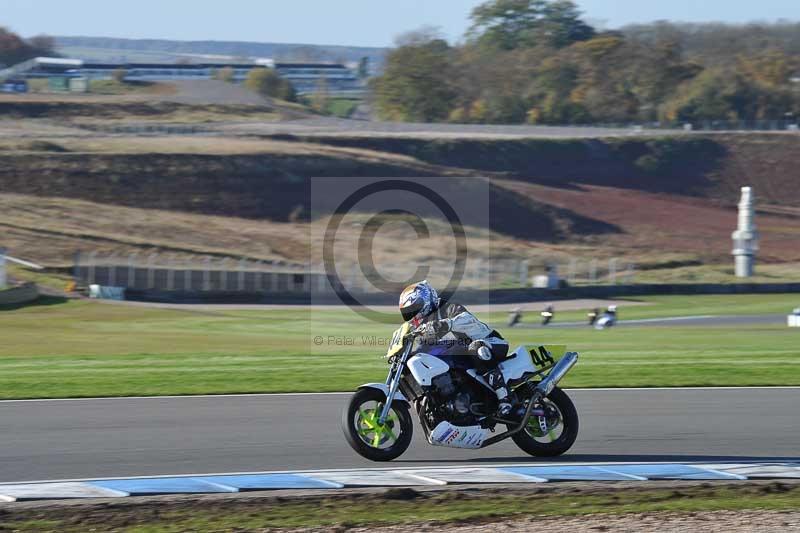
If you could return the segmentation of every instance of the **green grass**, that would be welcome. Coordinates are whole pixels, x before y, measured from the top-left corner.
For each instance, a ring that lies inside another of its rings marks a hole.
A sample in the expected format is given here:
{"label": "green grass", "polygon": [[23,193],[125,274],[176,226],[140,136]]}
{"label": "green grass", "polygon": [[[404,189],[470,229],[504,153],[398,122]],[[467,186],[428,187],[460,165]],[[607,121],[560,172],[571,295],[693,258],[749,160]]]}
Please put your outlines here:
{"label": "green grass", "polygon": [[[384,526],[395,524],[416,524],[432,520],[439,524],[473,520],[491,522],[506,518],[532,516],[566,517],[593,514],[624,514],[631,513],[765,510],[780,511],[796,510],[800,504],[800,487],[774,483],[769,485],[741,485],[689,487],[680,490],[633,488],[572,493],[556,490],[544,493],[537,491],[483,491],[477,494],[457,492],[416,493],[408,490],[395,490],[379,494],[330,497],[219,500],[200,503],[167,501],[126,507],[97,508],[85,513],[79,508],[62,507],[33,511],[9,512],[6,517],[7,526],[16,531],[87,531],[98,527],[130,532],[233,531],[273,528]],[[35,512],[36,517],[27,517]]]}
{"label": "green grass", "polygon": [[89,86],[89,92],[96,94],[118,95],[147,92],[156,92],[163,84],[159,84],[143,81],[125,81],[121,82],[113,79],[91,79]]}
{"label": "green grass", "polygon": [[[352,390],[361,383],[385,379],[384,345],[372,343],[372,336],[384,343],[394,327],[370,322],[350,312],[293,310],[257,311],[215,311],[154,309],[80,301],[61,303],[55,299],[19,309],[0,310],[0,398],[60,397]],[[503,330],[512,345],[531,343],[563,343],[581,353],[581,361],[564,381],[566,387],[800,385],[800,331],[780,326],[731,326],[709,327],[675,325],[671,327],[618,328],[600,332],[589,328],[530,329],[516,328]],[[793,308],[796,295],[746,296],[672,297],[647,298],[654,305],[620,308],[625,318],[706,314],[779,313]],[[502,329],[504,315],[483,317]],[[582,316],[582,312],[558,314],[558,320]],[[351,336],[352,344],[337,343],[344,335]],[[313,338],[322,337],[322,345],[315,345]]]}
{"label": "green grass", "polygon": [[61,274],[35,270],[11,264],[7,266],[8,274],[17,280],[36,283],[41,287],[45,287],[57,291],[64,291],[69,283],[74,278],[66,274]]}
{"label": "green grass", "polygon": [[326,113],[341,118],[349,118],[357,107],[360,101],[348,99],[330,99],[327,104]]}

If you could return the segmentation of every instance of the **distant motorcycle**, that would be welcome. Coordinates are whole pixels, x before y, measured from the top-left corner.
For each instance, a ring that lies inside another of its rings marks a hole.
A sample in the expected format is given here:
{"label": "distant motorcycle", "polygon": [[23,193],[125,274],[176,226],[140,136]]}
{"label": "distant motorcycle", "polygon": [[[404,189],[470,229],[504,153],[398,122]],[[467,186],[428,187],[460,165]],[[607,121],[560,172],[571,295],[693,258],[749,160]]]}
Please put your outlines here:
{"label": "distant motorcycle", "polygon": [[553,320],[555,313],[553,305],[548,305],[545,310],[541,312],[542,320],[542,326],[546,326]]}
{"label": "distant motorcycle", "polygon": [[509,327],[513,327],[522,321],[522,312],[520,308],[517,308],[509,313],[507,324]]}
{"label": "distant motorcycle", "polygon": [[[520,346],[504,361],[498,365],[507,384],[514,409],[506,418],[499,418],[497,394],[473,367],[471,357],[452,355],[434,355],[414,351],[423,329],[412,330],[410,323],[404,323],[394,334],[387,353],[390,369],[385,384],[373,383],[362,385],[351,398],[342,415],[342,426],[347,443],[361,456],[374,461],[388,461],[399,457],[411,444],[413,428],[410,407],[414,407],[427,441],[432,445],[456,448],[481,449],[511,437],[519,448],[534,456],[549,457],[561,455],[571,447],[577,438],[579,424],[577,412],[572,401],[557,385],[577,362],[579,354],[566,351],[564,346]],[[498,426],[505,426],[505,431],[494,434]]]}
{"label": "distant motorcycle", "polygon": [[614,304],[614,306],[609,306],[603,315],[603,316],[598,319],[595,324],[595,329],[601,330],[611,328],[616,324],[617,320],[617,308]]}
{"label": "distant motorcycle", "polygon": [[595,308],[587,313],[588,323],[590,326],[594,325],[599,315],[600,314],[599,309]]}

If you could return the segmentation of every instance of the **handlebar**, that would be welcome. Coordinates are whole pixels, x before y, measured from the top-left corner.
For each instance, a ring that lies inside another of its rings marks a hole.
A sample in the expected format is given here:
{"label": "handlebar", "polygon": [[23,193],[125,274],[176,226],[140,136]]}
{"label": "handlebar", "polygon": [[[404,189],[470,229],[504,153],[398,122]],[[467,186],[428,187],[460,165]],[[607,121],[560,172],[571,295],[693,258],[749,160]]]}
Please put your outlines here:
{"label": "handlebar", "polygon": [[415,337],[421,334],[422,334],[425,329],[425,325],[424,324],[420,326],[411,331],[406,334],[406,338],[410,338]]}

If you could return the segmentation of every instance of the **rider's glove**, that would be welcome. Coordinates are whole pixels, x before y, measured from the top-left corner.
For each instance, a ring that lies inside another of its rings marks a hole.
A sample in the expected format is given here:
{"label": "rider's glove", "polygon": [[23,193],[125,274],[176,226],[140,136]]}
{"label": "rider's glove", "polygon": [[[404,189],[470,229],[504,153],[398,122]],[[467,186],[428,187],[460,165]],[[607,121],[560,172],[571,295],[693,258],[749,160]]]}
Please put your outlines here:
{"label": "rider's glove", "polygon": [[476,354],[481,360],[485,361],[489,361],[492,357],[491,345],[487,342],[483,340],[476,340],[471,342],[468,348],[470,352]]}
{"label": "rider's glove", "polygon": [[432,321],[424,325],[422,337],[424,342],[427,344],[435,344],[439,338],[450,331],[450,322],[446,319],[444,320],[436,321]]}

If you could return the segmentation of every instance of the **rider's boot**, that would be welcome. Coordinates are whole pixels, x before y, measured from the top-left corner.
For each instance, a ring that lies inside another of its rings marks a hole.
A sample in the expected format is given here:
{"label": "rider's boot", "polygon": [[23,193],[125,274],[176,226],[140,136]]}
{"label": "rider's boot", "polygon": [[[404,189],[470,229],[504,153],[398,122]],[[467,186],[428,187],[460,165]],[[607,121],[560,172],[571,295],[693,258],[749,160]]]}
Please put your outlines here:
{"label": "rider's boot", "polygon": [[491,388],[494,390],[499,402],[497,414],[504,417],[509,415],[511,412],[513,407],[508,398],[509,394],[504,378],[498,367],[484,374],[484,377]]}

